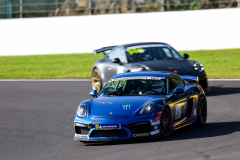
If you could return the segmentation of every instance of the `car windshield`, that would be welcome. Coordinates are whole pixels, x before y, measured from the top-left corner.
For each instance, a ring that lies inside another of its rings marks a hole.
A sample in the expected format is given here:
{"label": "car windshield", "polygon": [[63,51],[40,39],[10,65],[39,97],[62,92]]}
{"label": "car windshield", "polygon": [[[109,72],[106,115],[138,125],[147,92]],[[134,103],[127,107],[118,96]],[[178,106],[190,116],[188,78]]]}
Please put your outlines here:
{"label": "car windshield", "polygon": [[101,91],[100,90],[99,96],[133,96],[152,95],[165,95],[166,87],[165,79],[151,80],[153,79],[134,79],[128,80],[124,79],[126,80],[118,80],[110,81],[105,85]]}
{"label": "car windshield", "polygon": [[165,45],[161,45],[159,44],[157,45],[147,45],[135,46],[126,48],[127,57],[129,62],[149,61],[160,60],[178,59],[183,59],[181,55],[175,50],[169,46]]}

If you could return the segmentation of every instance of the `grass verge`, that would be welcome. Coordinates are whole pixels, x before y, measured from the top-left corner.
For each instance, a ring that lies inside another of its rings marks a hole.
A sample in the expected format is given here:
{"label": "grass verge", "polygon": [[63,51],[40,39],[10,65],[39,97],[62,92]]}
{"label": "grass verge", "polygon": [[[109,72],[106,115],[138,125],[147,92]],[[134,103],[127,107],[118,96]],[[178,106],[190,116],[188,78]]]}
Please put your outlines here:
{"label": "grass verge", "polygon": [[[91,55],[93,54],[62,54],[60,55],[46,55],[24,56],[0,56],[0,79],[78,79],[91,78],[91,70],[94,62],[104,57],[101,53],[96,56]],[[221,78],[232,79],[236,78],[240,79],[240,49],[229,49],[227,50],[211,50],[189,51],[181,51],[180,54],[187,53],[190,55],[190,59],[195,60],[203,64],[209,78],[217,79]]]}

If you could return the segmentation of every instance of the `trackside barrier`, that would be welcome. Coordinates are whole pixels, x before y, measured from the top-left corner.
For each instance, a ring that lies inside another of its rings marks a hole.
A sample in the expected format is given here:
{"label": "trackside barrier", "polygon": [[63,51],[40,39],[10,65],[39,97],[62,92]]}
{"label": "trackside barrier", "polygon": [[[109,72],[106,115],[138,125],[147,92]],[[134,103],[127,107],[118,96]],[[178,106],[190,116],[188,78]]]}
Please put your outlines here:
{"label": "trackside barrier", "polygon": [[186,11],[166,12],[144,13],[121,14],[82,16],[61,17],[43,18],[5,19],[0,20],[0,55],[26,55],[76,53],[91,53],[93,49],[97,49],[106,46],[116,45],[137,42],[164,42],[169,44],[178,50],[226,49],[235,48],[240,48],[239,37],[240,39],[240,22],[239,18],[240,12],[240,8],[233,8],[229,9],[220,9],[206,10]]}

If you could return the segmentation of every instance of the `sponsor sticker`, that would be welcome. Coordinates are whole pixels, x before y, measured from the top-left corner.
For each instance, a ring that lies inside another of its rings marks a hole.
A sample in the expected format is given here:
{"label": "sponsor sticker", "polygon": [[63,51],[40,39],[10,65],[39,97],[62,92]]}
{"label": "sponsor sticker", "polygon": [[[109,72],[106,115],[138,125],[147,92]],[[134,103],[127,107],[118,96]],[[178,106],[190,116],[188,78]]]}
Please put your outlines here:
{"label": "sponsor sticker", "polygon": [[139,134],[133,134],[133,138],[134,137],[147,136],[149,136],[149,133],[143,133]]}
{"label": "sponsor sticker", "polygon": [[107,104],[113,104],[111,102],[105,101],[107,102],[103,102],[97,101],[100,103],[105,104],[109,103]]}
{"label": "sponsor sticker", "polygon": [[151,119],[151,124],[152,126],[157,125],[159,125],[160,124],[160,120],[152,121]]}
{"label": "sponsor sticker", "polygon": [[196,108],[195,107],[193,116],[196,116],[197,114]]}
{"label": "sponsor sticker", "polygon": [[82,138],[87,138],[88,136],[87,135],[75,134],[75,137]]}
{"label": "sponsor sticker", "polygon": [[174,105],[176,106],[175,119],[177,119],[181,117],[181,105],[179,104]]}
{"label": "sponsor sticker", "polygon": [[154,135],[159,133],[159,130],[154,131],[150,132],[151,135]]}
{"label": "sponsor sticker", "polygon": [[[135,80],[140,79],[149,79],[158,80],[165,79],[165,77],[150,77],[146,76],[148,77],[125,77],[112,79],[112,80],[108,82],[107,86],[104,88],[107,88],[111,86],[112,86],[113,83],[114,82],[118,81],[117,82],[120,80],[121,83],[123,83],[127,81],[128,80],[133,80],[137,79]],[[113,85],[114,87],[115,85],[116,84]]]}
{"label": "sponsor sticker", "polygon": [[156,124],[154,127],[154,130],[157,130],[158,128],[158,126]]}
{"label": "sponsor sticker", "polygon": [[96,124],[95,127],[96,130],[100,130],[111,129],[121,129],[121,124]]}
{"label": "sponsor sticker", "polygon": [[117,69],[117,74],[124,73],[124,67],[122,66],[118,66]]}
{"label": "sponsor sticker", "polygon": [[130,104],[125,104],[127,105],[122,105],[124,110],[126,110],[130,109]]}

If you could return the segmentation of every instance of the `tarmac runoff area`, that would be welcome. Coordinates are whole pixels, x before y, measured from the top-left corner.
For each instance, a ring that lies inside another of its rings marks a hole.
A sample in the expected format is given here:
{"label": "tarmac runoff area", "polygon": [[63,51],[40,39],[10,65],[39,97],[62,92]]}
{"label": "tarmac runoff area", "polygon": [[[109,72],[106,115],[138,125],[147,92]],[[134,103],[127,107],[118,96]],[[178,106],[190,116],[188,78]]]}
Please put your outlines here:
{"label": "tarmac runoff area", "polygon": [[189,127],[178,130],[165,139],[157,139],[133,141],[108,143],[96,143],[84,144],[73,140],[74,134],[73,122],[76,110],[81,101],[92,97],[88,94],[92,89],[91,84],[91,80],[68,80],[64,81],[31,80],[6,81],[1,80],[0,85],[0,152],[1,160],[15,159],[22,160],[58,159],[59,160],[74,159],[89,160],[93,159],[102,160],[130,160],[141,159],[151,160],[156,159],[177,160],[181,159],[188,160],[199,160],[218,159],[238,160],[240,156],[240,108],[239,104],[240,90],[240,82],[235,80],[230,82],[227,80],[221,80],[209,80],[209,86],[211,91],[207,94],[208,110],[208,115],[207,124],[203,127]]}

